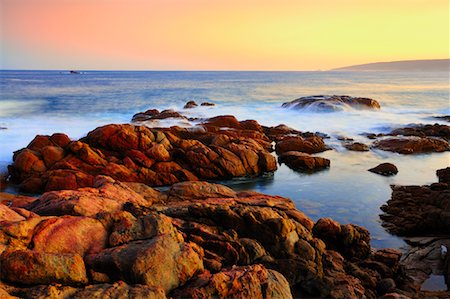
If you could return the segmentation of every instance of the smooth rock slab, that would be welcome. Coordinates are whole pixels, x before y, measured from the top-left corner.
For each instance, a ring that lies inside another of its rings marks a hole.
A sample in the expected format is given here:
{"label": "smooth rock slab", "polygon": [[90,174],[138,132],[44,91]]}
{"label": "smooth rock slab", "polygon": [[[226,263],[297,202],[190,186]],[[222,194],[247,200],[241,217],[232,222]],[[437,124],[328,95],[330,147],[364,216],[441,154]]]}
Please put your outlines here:
{"label": "smooth rock slab", "polygon": [[58,283],[66,285],[75,285],[86,284],[88,281],[86,273],[85,265],[81,256],[77,254],[68,254],[46,253],[28,250],[15,250],[13,251],[7,250],[0,255],[1,273],[1,279],[15,283],[31,285],[36,284],[49,284]]}

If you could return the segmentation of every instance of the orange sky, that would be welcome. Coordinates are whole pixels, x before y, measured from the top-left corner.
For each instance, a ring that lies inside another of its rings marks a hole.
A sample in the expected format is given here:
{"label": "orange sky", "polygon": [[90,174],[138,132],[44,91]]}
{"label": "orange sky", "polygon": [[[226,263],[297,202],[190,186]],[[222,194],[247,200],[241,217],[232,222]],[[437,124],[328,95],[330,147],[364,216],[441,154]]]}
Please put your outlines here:
{"label": "orange sky", "polygon": [[449,0],[258,0],[54,0],[0,0],[1,6],[1,69],[111,69],[148,70],[181,69],[204,70],[306,70],[327,69],[341,66],[380,61],[445,58],[449,58]]}

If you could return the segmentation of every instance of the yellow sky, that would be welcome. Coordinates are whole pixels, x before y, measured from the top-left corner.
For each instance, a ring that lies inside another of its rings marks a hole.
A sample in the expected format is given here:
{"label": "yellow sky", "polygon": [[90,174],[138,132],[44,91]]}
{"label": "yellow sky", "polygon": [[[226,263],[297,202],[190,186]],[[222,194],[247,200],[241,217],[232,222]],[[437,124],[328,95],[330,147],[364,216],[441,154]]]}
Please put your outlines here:
{"label": "yellow sky", "polygon": [[348,65],[380,61],[445,58],[449,58],[449,0],[283,0],[273,1],[235,0],[1,0],[1,69],[158,69],[229,70],[305,70],[326,69]]}

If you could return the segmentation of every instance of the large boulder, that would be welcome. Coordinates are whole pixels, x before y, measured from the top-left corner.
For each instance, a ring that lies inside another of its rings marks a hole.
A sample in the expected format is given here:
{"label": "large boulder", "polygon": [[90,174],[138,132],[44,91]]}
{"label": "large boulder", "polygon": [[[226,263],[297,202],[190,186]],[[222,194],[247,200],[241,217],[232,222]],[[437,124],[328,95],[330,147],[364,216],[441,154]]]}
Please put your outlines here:
{"label": "large boulder", "polygon": [[167,292],[182,285],[198,272],[203,270],[202,251],[194,244],[184,243],[181,236],[174,236],[167,234],[163,234],[150,239],[139,241],[133,241],[123,245],[106,249],[96,255],[92,255],[87,258],[88,265],[96,272],[104,273],[112,280],[123,280],[130,283],[136,284],[144,284],[152,286],[159,286]]}
{"label": "large boulder", "polygon": [[394,175],[398,173],[398,169],[397,168],[394,164],[390,163],[382,163],[377,166],[368,170],[368,171],[382,175],[387,176]]}
{"label": "large boulder", "polygon": [[185,200],[213,198],[215,197],[219,198],[228,197],[236,197],[236,192],[229,188],[225,186],[219,184],[215,184],[206,182],[191,182],[185,182],[179,183],[172,185],[168,192],[168,200]]}
{"label": "large boulder", "polygon": [[329,95],[318,95],[316,96],[312,96],[302,97],[287,103],[283,103],[282,107],[286,108],[303,109],[310,111],[325,112],[330,112],[346,110],[353,109],[364,109],[377,110],[381,108],[379,103],[375,99],[356,97],[347,96]]}

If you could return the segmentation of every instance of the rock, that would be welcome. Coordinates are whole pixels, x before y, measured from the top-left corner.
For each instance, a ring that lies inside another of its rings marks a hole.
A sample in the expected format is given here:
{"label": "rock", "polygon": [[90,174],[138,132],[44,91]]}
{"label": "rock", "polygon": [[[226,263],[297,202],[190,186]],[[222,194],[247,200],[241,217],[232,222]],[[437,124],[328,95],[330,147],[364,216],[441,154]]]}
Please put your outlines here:
{"label": "rock", "polygon": [[272,140],[277,141],[279,141],[288,136],[301,136],[301,132],[282,124],[279,125],[274,127],[264,127],[264,131],[267,136]]}
{"label": "rock", "polygon": [[164,110],[160,112],[158,110],[154,109],[149,109],[149,110],[135,114],[132,118],[132,122],[139,122],[151,120],[159,120],[163,119],[172,118],[186,119],[186,117],[181,114],[180,113],[170,109]]}
{"label": "rock", "polygon": [[186,109],[194,108],[198,106],[196,102],[194,101],[188,101],[184,106],[183,108]]}
{"label": "rock", "polygon": [[165,299],[166,297],[164,290],[161,288],[156,286],[134,285],[127,285],[125,282],[119,282],[112,284],[102,284],[92,285],[88,286],[83,289],[77,291],[69,297],[74,299],[95,298],[101,299],[104,298],[124,298],[122,299],[131,298],[138,298],[161,299]]}
{"label": "rock", "polygon": [[136,241],[104,250],[96,255],[92,255],[87,258],[87,262],[94,271],[104,273],[111,279],[116,280],[120,279],[130,283],[146,284],[152,286],[159,286],[167,292],[183,284],[187,281],[197,272],[203,270],[202,254],[199,248],[194,244],[184,243],[181,236],[177,237],[165,234],[163,234],[148,240]]}
{"label": "rock", "polygon": [[450,115],[445,115],[443,116],[434,116],[435,119],[443,120],[449,122],[450,122]]}
{"label": "rock", "polygon": [[208,119],[205,125],[223,128],[232,128],[239,129],[241,128],[241,124],[239,122],[234,116],[230,115],[221,115],[223,116],[218,116]]}
{"label": "rock", "polygon": [[287,281],[281,274],[275,271],[266,269],[263,265],[255,265],[251,266],[236,267],[214,274],[206,273],[202,274],[198,279],[192,282],[181,290],[174,292],[174,298],[236,298],[240,297],[251,298],[292,298],[291,292]]}
{"label": "rock", "polygon": [[[189,180],[194,181],[200,179],[227,179],[237,176],[253,176],[276,170],[276,159],[269,152],[272,146],[260,125],[255,121],[238,121],[232,116],[212,118],[209,123],[194,130],[175,127],[167,129],[150,129],[144,126],[122,125],[109,125],[97,128],[80,140],[68,143],[64,148],[55,146],[50,136],[39,136],[32,143],[33,150],[27,148],[15,153],[13,165],[8,168],[12,180],[20,185],[21,189],[28,192],[38,192],[56,190],[72,190],[82,187],[92,187],[96,175],[106,175],[120,181],[142,183],[152,186],[163,186]],[[225,130],[215,125],[233,125],[239,129]]]}
{"label": "rock", "polygon": [[225,198],[229,197],[232,198],[236,197],[236,192],[229,188],[222,185],[205,182],[183,182],[172,185],[168,192],[168,200],[172,201],[177,200],[205,199],[208,198]]}
{"label": "rock", "polygon": [[387,176],[394,175],[398,173],[398,169],[397,168],[394,164],[390,163],[382,163],[377,166],[368,170],[368,171],[382,175]]}
{"label": "rock", "polygon": [[325,151],[330,149],[324,143],[322,138],[316,136],[305,138],[298,136],[293,137],[287,137],[276,143],[276,153],[280,155],[286,152],[293,151],[301,152],[310,154],[317,153]]}
{"label": "rock", "polygon": [[429,136],[442,138],[448,141],[450,140],[450,126],[446,125],[434,124],[432,125],[428,124],[424,125],[420,124],[416,125],[411,125],[407,127],[401,128],[396,129],[390,132],[389,135],[395,135],[412,136],[425,137]]}
{"label": "rock", "polygon": [[330,165],[330,160],[325,158],[312,156],[308,154],[303,153],[294,151],[290,151],[282,154],[279,158],[280,163],[285,163],[289,167],[295,170],[304,170],[308,171],[319,170],[324,168],[328,168]]}
{"label": "rock", "polygon": [[0,192],[0,203],[9,207],[23,207],[32,202],[36,200],[36,198],[32,197],[14,194],[4,193],[6,192]]}
{"label": "rock", "polygon": [[[450,229],[450,214],[448,204],[450,197],[450,186],[444,181],[442,187],[434,190],[429,186],[392,186],[392,193],[391,198],[386,204],[381,207],[384,213],[380,217],[383,221],[383,225],[391,232],[400,235],[406,235],[411,236],[423,234],[428,234],[435,235],[440,233],[445,235]],[[449,173],[450,168],[445,168],[436,172],[441,178],[445,180],[445,175]]]}
{"label": "rock", "polygon": [[135,192],[125,184],[103,176],[97,176],[94,183],[97,188],[86,188],[75,191],[69,190],[48,192],[44,194],[35,201],[27,206],[28,209],[40,215],[63,215],[86,216],[93,216],[101,212],[113,212],[122,210],[124,204],[129,202],[139,206],[149,206],[152,202],[145,199],[139,194]]}
{"label": "rock", "polygon": [[5,205],[1,204],[0,205],[0,222],[3,221],[21,221],[25,219],[25,218],[10,208]]}
{"label": "rock", "polygon": [[344,145],[346,149],[353,151],[369,151],[369,147],[365,144],[357,142],[352,142],[354,143],[345,143]]}
{"label": "rock", "polygon": [[373,145],[376,148],[387,151],[396,152],[402,154],[415,154],[435,152],[442,152],[450,150],[448,142],[441,139],[429,137],[393,137],[375,141]]}
{"label": "rock", "polygon": [[201,106],[215,106],[215,104],[210,102],[203,102],[202,101]]}
{"label": "rock", "polygon": [[38,226],[32,238],[33,250],[40,252],[53,253],[64,253],[77,254],[81,256],[91,253],[95,253],[100,251],[106,247],[108,234],[104,226],[97,220],[86,217],[63,216],[58,218],[51,218],[47,220],[43,220]]}
{"label": "rock", "polygon": [[0,257],[1,266],[1,278],[6,281],[28,285],[39,284],[47,284],[58,283],[66,285],[78,285],[87,283],[86,271],[83,259],[77,254],[68,254],[46,253],[28,250],[15,250],[3,252]]}
{"label": "rock", "polygon": [[321,112],[331,112],[352,109],[367,109],[376,110],[381,108],[379,103],[375,100],[368,98],[352,97],[348,96],[326,95],[321,95],[315,96],[302,97],[290,102],[284,103],[281,106],[285,108],[304,109]]}
{"label": "rock", "polygon": [[391,278],[387,278],[380,280],[377,285],[377,293],[381,295],[385,295],[383,294],[389,293],[395,290],[396,286],[395,281]]}

